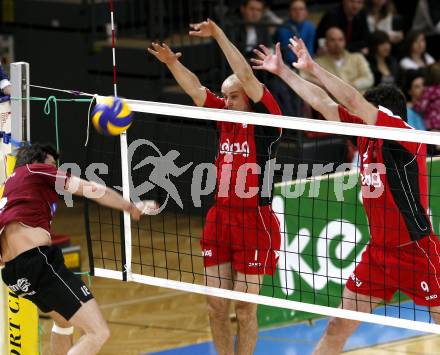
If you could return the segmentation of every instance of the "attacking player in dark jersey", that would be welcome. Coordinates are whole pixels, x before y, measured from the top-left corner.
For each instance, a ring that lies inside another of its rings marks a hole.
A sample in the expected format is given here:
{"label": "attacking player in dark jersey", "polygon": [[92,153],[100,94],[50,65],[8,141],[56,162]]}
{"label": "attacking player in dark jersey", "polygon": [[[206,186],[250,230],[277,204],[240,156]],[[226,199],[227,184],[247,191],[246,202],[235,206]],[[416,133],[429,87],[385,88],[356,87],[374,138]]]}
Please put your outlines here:
{"label": "attacking player in dark jersey", "polygon": [[[155,203],[151,201],[138,207],[113,190],[102,185],[84,180],[57,169],[56,162],[59,156],[55,149],[47,145],[33,144],[18,148],[15,170],[5,182],[4,194],[0,201],[0,262],[6,266],[2,270],[2,279],[15,294],[28,299],[38,306],[41,311],[49,314],[54,319],[54,326],[52,330],[51,345],[53,354],[67,354],[71,355],[96,354],[109,336],[108,327],[90,291],[80,278],[66,268],[60,248],[51,245],[50,225],[56,210],[58,199],[57,192],[63,194],[71,193],[89,198],[102,205],[130,213],[132,219],[139,220],[141,213],[153,212],[156,207]],[[80,328],[84,334],[76,344],[72,346],[71,336],[74,326]]]}
{"label": "attacking player in dark jersey", "polygon": [[[362,255],[362,259],[347,282],[343,295],[342,309],[370,312],[384,300],[389,301],[397,290],[404,292],[419,305],[428,306],[436,323],[440,323],[440,273],[440,245],[438,237],[433,232],[428,213],[428,189],[425,144],[358,137],[358,145],[361,162],[360,171],[363,203],[369,222],[371,240]],[[410,129],[406,122],[406,104],[404,95],[394,86],[381,85],[366,92],[364,97],[356,90],[318,65],[310,56],[302,40],[293,39],[290,47],[298,59],[293,66],[314,76],[341,105],[332,100],[326,92],[319,87],[301,78],[283,63],[278,43],[274,55],[263,46],[255,52],[258,58],[253,60],[255,69],[263,69],[278,75],[300,96],[328,120]],[[315,354],[337,354],[341,352],[346,341],[358,325],[358,321],[336,318],[332,318],[323,337],[315,350]]]}
{"label": "attacking player in dark jersey", "polygon": [[[217,171],[217,183],[216,202],[207,215],[201,243],[204,261],[207,286],[218,287],[259,294],[263,274],[273,274],[276,268],[280,243],[280,231],[278,221],[270,206],[272,185],[263,183],[263,172],[267,161],[274,157],[281,134],[280,129],[226,122],[218,122],[219,149],[216,161]],[[149,50],[158,60],[165,63],[179,84],[198,106],[221,109],[282,114],[270,92],[256,78],[250,66],[242,55],[213,21],[209,20],[192,26],[191,36],[211,37],[216,40],[226,57],[234,73],[225,80],[221,89],[223,98],[218,97],[202,85],[197,77],[179,62],[180,53],[175,54],[165,45],[153,44]],[[221,355],[234,353],[234,343],[229,316],[230,300],[213,297],[208,297],[208,308],[212,333],[217,352]],[[258,329],[255,304],[236,301],[235,306],[238,324],[236,354],[252,354],[255,346]]]}

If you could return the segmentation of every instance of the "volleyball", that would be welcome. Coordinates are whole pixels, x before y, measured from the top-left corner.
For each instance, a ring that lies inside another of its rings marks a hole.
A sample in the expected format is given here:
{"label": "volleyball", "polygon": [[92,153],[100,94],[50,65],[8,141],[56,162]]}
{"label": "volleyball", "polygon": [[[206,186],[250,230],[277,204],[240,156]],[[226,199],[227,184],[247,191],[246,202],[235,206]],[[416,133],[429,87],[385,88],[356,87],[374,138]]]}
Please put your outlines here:
{"label": "volleyball", "polygon": [[127,130],[132,123],[133,118],[133,114],[131,109],[124,99],[116,97],[106,97],[98,101],[92,112],[92,122],[97,131],[101,134],[113,136],[119,135]]}

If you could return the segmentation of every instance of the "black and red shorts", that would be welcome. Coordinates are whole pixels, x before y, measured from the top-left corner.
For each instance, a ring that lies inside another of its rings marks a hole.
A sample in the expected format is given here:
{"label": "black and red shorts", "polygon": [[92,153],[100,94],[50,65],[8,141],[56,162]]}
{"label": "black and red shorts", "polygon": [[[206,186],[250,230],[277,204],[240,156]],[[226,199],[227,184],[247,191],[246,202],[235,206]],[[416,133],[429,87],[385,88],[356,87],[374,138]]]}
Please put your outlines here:
{"label": "black and red shorts", "polygon": [[246,274],[266,274],[271,275],[275,272],[278,259],[281,239],[279,221],[269,205],[252,208],[236,208],[217,204],[208,211],[201,241],[201,245],[205,268],[230,262],[235,271]]}

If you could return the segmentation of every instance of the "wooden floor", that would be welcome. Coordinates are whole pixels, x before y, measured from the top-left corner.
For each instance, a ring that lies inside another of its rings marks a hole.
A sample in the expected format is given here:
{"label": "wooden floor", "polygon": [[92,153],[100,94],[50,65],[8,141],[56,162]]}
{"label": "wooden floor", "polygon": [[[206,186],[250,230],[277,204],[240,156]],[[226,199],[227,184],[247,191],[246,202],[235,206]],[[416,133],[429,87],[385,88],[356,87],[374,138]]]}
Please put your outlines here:
{"label": "wooden floor", "polygon": [[[206,301],[204,296],[138,284],[94,277],[92,281],[91,288],[95,297],[100,305],[103,313],[110,326],[111,338],[100,353],[108,355],[137,355],[207,341],[211,339],[206,309]],[[188,272],[169,272],[168,277],[192,282],[192,269],[201,275],[203,270],[200,256],[179,255],[176,251],[178,242],[180,251],[197,250],[201,227],[201,219],[191,218],[191,222],[172,217],[166,224],[160,219],[142,222],[150,225],[143,225],[147,229],[151,227],[158,232],[149,236],[139,232],[139,237],[133,239],[133,260],[139,264],[134,266],[134,271],[163,277],[167,276],[165,266],[172,269],[183,270]],[[53,225],[56,234],[66,234],[70,236],[73,244],[81,245],[83,270],[88,270],[86,239],[81,205],[76,203],[75,208],[60,207]],[[430,335],[349,352],[350,355],[371,354],[376,355],[393,354],[439,354],[440,342],[437,336]],[[42,318],[41,323],[43,347],[43,354],[49,354],[49,338],[52,321]],[[101,226],[101,235],[107,235],[110,242],[114,231],[111,227]],[[113,247],[105,247],[102,253],[111,258],[115,252]],[[197,275],[196,282],[203,282],[203,278]],[[141,271],[140,260],[144,266]],[[75,339],[80,335],[75,333]]]}

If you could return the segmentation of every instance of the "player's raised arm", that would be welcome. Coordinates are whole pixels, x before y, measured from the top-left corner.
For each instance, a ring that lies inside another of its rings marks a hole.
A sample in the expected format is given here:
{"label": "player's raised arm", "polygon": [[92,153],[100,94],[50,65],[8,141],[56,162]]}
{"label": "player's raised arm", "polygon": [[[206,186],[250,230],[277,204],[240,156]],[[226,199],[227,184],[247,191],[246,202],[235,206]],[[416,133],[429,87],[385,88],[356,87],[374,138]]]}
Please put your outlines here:
{"label": "player's raised arm", "polygon": [[289,47],[295,53],[298,59],[293,65],[296,68],[304,71],[318,78],[327,91],[331,93],[337,100],[351,112],[362,119],[367,124],[375,125],[377,119],[378,109],[366,100],[361,93],[350,85],[326,70],[313,60],[308,51],[304,43],[301,39],[293,38]]}
{"label": "player's raised arm", "polygon": [[206,89],[200,82],[197,76],[182,64],[179,60],[181,53],[175,53],[165,44],[163,42],[161,46],[159,43],[152,42],[152,48],[148,48],[148,52],[155,56],[160,61],[165,64],[181,87],[193,100],[197,106],[203,106],[206,99]]}
{"label": "player's raised arm", "polygon": [[189,25],[192,29],[189,33],[190,35],[200,37],[212,37],[216,40],[223,52],[232,70],[241,82],[246,95],[254,102],[259,102],[264,94],[263,86],[255,76],[251,67],[239,50],[229,40],[222,29],[212,20],[208,19],[209,20],[199,23]]}
{"label": "player's raised arm", "polygon": [[65,188],[65,190],[70,192],[78,196],[82,196],[93,200],[101,205],[130,213],[131,217],[135,220],[139,220],[142,213],[143,214],[155,214],[158,207],[157,203],[154,201],[143,201],[137,204],[135,204],[127,200],[120,194],[114,190],[96,182],[88,181],[72,175],[67,181]]}
{"label": "player's raised arm", "polygon": [[277,43],[275,49],[275,53],[271,53],[266,46],[260,45],[260,50],[253,50],[257,57],[257,59],[250,60],[254,63],[253,68],[257,70],[265,70],[278,76],[290,86],[300,97],[311,105],[314,109],[322,114],[327,120],[339,121],[338,106],[329,96],[325,91],[318,86],[304,79],[298,75],[286,65],[283,61],[279,43]]}

